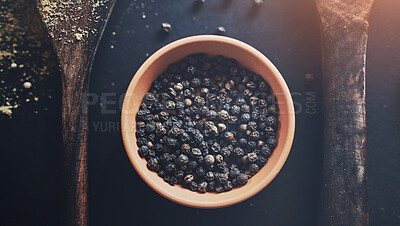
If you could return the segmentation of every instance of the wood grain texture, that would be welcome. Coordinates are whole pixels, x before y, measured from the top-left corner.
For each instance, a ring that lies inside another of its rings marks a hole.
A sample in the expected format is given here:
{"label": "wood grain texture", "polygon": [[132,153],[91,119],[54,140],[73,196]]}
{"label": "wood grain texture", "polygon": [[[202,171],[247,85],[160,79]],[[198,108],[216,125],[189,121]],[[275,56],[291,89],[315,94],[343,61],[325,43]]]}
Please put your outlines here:
{"label": "wood grain texture", "polygon": [[320,21],[322,40],[324,103],[324,147],[322,186],[320,201],[319,225],[368,225],[368,208],[367,185],[366,156],[365,73],[366,49],[369,25],[368,20],[373,0],[315,0]]}
{"label": "wood grain texture", "polygon": [[62,74],[62,123],[64,152],[65,174],[65,201],[66,205],[64,223],[67,225],[88,225],[88,205],[87,188],[88,184],[87,155],[87,129],[88,113],[87,100],[89,76],[92,60],[95,53],[100,38],[103,32],[105,25],[113,7],[115,0],[84,0],[69,1],[47,0],[38,0],[37,4],[39,11],[51,37],[57,54]]}

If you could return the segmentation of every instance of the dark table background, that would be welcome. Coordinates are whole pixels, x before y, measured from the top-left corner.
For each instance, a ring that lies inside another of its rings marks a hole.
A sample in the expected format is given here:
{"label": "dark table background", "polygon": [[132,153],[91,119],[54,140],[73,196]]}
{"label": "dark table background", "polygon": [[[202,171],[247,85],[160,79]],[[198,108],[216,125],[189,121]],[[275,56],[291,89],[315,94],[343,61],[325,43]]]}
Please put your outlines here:
{"label": "dark table background", "polygon": [[[89,132],[89,213],[91,225],[271,225],[315,225],[317,221],[318,199],[321,165],[322,104],[321,87],[322,82],[320,36],[312,0],[291,0],[267,1],[259,8],[253,6],[252,1],[224,0],[210,0],[202,5],[197,5],[190,0],[168,0],[130,1],[118,0],[98,49],[93,66],[90,83]],[[272,61],[283,75],[292,93],[296,109],[296,132],[292,150],[285,165],[274,181],[258,194],[242,203],[226,208],[211,210],[194,209],[176,204],[162,197],[148,187],[140,178],[131,165],[125,153],[120,132],[120,109],[124,94],[134,74],[147,57],[166,44],[183,37],[199,34],[213,34],[218,26],[225,26],[226,35],[244,41],[258,49]],[[62,176],[60,102],[61,82],[57,74],[49,83],[55,90],[53,101],[39,104],[34,108],[45,107],[49,109],[35,114],[32,106],[20,107],[11,118],[2,116],[0,124],[1,225],[58,225],[63,210],[62,195]],[[372,10],[367,55],[367,137],[370,225],[400,225],[400,105],[399,100],[400,88],[400,1],[377,0]],[[171,34],[166,34],[160,31],[161,22],[169,22],[172,26]],[[305,74],[313,74],[314,80],[310,81],[305,79]]]}

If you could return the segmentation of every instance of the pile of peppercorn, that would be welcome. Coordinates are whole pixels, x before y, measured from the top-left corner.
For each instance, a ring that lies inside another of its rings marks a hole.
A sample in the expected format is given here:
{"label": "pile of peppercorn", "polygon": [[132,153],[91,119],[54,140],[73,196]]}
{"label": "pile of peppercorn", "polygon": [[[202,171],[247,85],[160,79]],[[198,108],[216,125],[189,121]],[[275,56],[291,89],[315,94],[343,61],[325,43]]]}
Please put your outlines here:
{"label": "pile of peppercorn", "polygon": [[268,83],[259,75],[239,67],[235,60],[220,56],[209,58],[203,54],[191,55],[176,63],[171,64],[153,83],[149,91],[144,97],[137,115],[136,133],[140,156],[147,160],[147,167],[156,173],[171,185],[178,184],[193,191],[203,192],[218,192],[229,191],[235,187],[242,186],[266,164],[267,160],[277,144],[278,117],[279,112],[275,97]]}

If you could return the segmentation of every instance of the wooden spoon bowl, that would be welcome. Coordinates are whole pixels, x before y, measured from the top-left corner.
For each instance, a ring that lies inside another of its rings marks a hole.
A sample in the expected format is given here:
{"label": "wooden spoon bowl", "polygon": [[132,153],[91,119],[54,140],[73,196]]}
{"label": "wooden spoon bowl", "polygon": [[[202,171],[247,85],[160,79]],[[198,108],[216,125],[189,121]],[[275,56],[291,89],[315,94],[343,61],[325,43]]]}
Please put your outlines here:
{"label": "wooden spoon bowl", "polygon": [[[200,208],[216,208],[228,206],[246,200],[260,191],[270,183],[278,173],[283,166],[289,154],[294,136],[295,122],[294,108],[290,92],[282,76],[273,64],[261,53],[254,48],[240,41],[230,38],[220,36],[208,35],[203,35],[185,38],[174,42],[160,49],[150,57],[146,61],[136,73],[129,86],[124,100],[121,118],[122,134],[125,147],[130,160],[137,172],[150,187],[163,196],[173,201],[183,205]],[[270,85],[277,98],[280,113],[279,120],[280,126],[278,134],[278,143],[276,148],[268,160],[267,164],[243,186],[228,192],[218,193],[208,193],[202,194],[188,190],[178,185],[172,186],[165,182],[156,173],[149,170],[146,165],[147,161],[139,156],[136,135],[136,115],[139,109],[143,97],[149,89],[153,81],[172,63],[194,53],[204,53],[211,56],[220,55],[235,59],[244,67],[261,75]]]}

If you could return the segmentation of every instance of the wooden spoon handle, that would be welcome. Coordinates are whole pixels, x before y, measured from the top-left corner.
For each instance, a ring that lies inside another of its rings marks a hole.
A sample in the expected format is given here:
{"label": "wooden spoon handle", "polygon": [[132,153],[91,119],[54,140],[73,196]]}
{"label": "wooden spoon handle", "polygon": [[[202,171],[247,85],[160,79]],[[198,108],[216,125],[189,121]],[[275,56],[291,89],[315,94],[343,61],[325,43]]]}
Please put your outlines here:
{"label": "wooden spoon handle", "polygon": [[64,216],[63,223],[66,225],[88,225],[88,202],[87,189],[88,185],[87,146],[87,132],[88,116],[87,97],[90,68],[98,43],[116,0],[98,1],[70,1],[48,0],[37,0],[38,9],[47,28],[51,38],[61,67],[62,83],[62,130],[63,130],[65,185],[66,191]]}
{"label": "wooden spoon handle", "polygon": [[366,130],[365,107],[365,66],[368,23],[369,14],[373,0],[316,0],[320,21],[320,26],[322,35],[324,102],[323,109],[324,113],[323,170],[319,220],[319,225],[368,225],[367,173],[366,168]]}
{"label": "wooden spoon handle", "polygon": [[[88,114],[87,101],[88,83],[88,74],[87,76],[88,67],[83,64],[82,66],[76,65],[76,68],[71,68],[68,70],[78,70],[70,74],[74,75],[74,79],[64,79],[62,88],[63,92],[62,97],[62,122],[64,153],[64,165],[66,196],[66,211],[64,214],[65,218],[64,220],[67,225],[87,225],[88,219],[88,206],[87,187],[88,183],[87,179],[88,173],[87,166],[87,134]],[[70,64],[66,67],[71,67],[76,64]]]}

